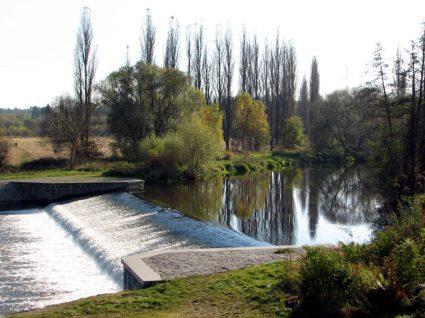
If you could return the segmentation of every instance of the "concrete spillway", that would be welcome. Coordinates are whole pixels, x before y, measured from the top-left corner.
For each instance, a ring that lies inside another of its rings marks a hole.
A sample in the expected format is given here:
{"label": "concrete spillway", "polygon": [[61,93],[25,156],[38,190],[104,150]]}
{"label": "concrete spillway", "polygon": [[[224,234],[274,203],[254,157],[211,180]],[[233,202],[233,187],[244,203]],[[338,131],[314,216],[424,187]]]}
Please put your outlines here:
{"label": "concrete spillway", "polygon": [[49,203],[61,200],[84,196],[95,195],[113,192],[127,192],[133,194],[138,194],[142,192],[144,188],[144,181],[137,179],[101,178],[47,178],[43,179],[16,180],[8,181],[0,181],[0,210],[21,204],[36,203]]}

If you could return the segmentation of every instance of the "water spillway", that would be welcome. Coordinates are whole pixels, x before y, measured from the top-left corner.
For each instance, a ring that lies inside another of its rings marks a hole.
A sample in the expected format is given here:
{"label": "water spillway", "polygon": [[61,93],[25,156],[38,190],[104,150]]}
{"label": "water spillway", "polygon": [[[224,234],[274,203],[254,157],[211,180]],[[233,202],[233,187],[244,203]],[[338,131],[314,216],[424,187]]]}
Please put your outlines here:
{"label": "water spillway", "polygon": [[63,204],[52,204],[46,208],[49,214],[55,218],[81,245],[84,249],[98,261],[114,279],[121,283],[123,274],[120,259],[125,256],[138,252],[142,252],[163,249],[193,247],[224,247],[247,246],[268,245],[227,228],[198,221],[185,216],[177,212],[162,208],[125,193],[103,195],[75,201]]}
{"label": "water spillway", "polygon": [[156,206],[126,193],[114,193],[49,205],[45,208],[23,211],[10,211],[0,214],[0,238],[4,244],[0,245],[1,262],[0,271],[0,312],[19,311],[102,293],[120,291],[123,286],[123,272],[120,258],[134,253],[162,249],[193,247],[225,247],[266,245],[261,242],[227,228],[195,220],[176,212]]}

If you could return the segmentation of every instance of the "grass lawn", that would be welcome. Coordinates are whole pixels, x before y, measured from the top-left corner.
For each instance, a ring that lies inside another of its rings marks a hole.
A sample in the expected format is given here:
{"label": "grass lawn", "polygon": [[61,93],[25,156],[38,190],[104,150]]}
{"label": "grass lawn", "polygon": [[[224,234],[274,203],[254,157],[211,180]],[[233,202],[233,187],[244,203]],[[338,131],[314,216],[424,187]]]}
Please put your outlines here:
{"label": "grass lawn", "polygon": [[69,176],[78,177],[98,177],[102,176],[103,172],[107,170],[101,169],[93,171],[77,170],[71,170],[61,168],[63,169],[54,169],[38,170],[28,171],[8,172],[4,172],[0,173],[0,180],[23,179],[37,178],[54,177],[65,177]]}
{"label": "grass lawn", "polygon": [[285,302],[290,296],[284,292],[284,281],[288,282],[296,271],[298,262],[276,262],[269,264],[255,266],[244,269],[211,275],[190,277],[185,279],[179,279],[161,283],[147,289],[123,292],[92,297],[21,314],[13,315],[12,317],[128,317],[265,317],[287,317],[291,311],[285,307]]}

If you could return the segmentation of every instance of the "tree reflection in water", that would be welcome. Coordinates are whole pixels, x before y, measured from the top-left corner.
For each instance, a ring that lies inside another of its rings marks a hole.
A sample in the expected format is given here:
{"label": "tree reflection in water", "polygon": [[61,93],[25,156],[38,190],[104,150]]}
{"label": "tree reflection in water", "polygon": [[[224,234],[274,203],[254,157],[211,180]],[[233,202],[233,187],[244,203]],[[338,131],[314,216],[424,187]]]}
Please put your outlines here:
{"label": "tree reflection in water", "polygon": [[[339,169],[331,168],[313,168],[297,169],[281,172],[273,172],[242,177],[220,178],[189,184],[179,185],[147,187],[145,196],[148,200],[174,208],[188,215],[202,220],[215,222],[234,229],[252,237],[277,245],[312,244],[316,242],[336,243],[341,227],[369,226],[372,221],[378,197],[374,184],[364,167],[348,167]],[[325,236],[329,235],[329,242],[323,237],[317,237],[319,225],[324,229],[320,235]]]}

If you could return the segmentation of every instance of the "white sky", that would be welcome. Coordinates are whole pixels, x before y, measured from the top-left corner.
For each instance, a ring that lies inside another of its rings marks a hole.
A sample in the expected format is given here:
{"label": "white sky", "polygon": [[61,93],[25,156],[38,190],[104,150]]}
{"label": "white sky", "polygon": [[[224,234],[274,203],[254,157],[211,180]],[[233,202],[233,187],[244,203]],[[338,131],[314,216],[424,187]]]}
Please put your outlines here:
{"label": "white sky", "polygon": [[[422,23],[425,19],[425,0],[310,0],[207,0],[147,0],[141,1],[123,0],[117,1],[95,0],[0,0],[0,107],[22,108],[34,105],[44,106],[56,96],[73,90],[73,54],[76,33],[82,8],[87,5],[91,8],[95,38],[98,50],[98,71],[96,80],[100,80],[124,63],[127,45],[129,45],[131,61],[135,62],[140,56],[139,36],[146,8],[150,8],[157,31],[156,60],[161,65],[169,17],[173,15],[179,20],[181,28],[181,39],[184,40],[185,27],[189,24],[202,22],[208,38],[212,41],[216,24],[231,25],[235,41],[234,52],[239,52],[240,32],[244,23],[249,33],[256,33],[260,41],[266,37],[273,41],[278,27],[284,40],[292,40],[297,50],[298,62],[298,80],[308,73],[312,55],[318,56],[321,79],[321,93],[325,94],[335,89],[356,85],[365,81],[365,70],[371,61],[376,42],[382,43],[389,57],[394,57],[397,46],[408,47],[409,41],[419,37]],[[181,58],[180,67],[186,69],[186,61]],[[182,44],[180,56],[184,57],[184,42]],[[234,73],[238,74],[238,66],[236,62]]]}

